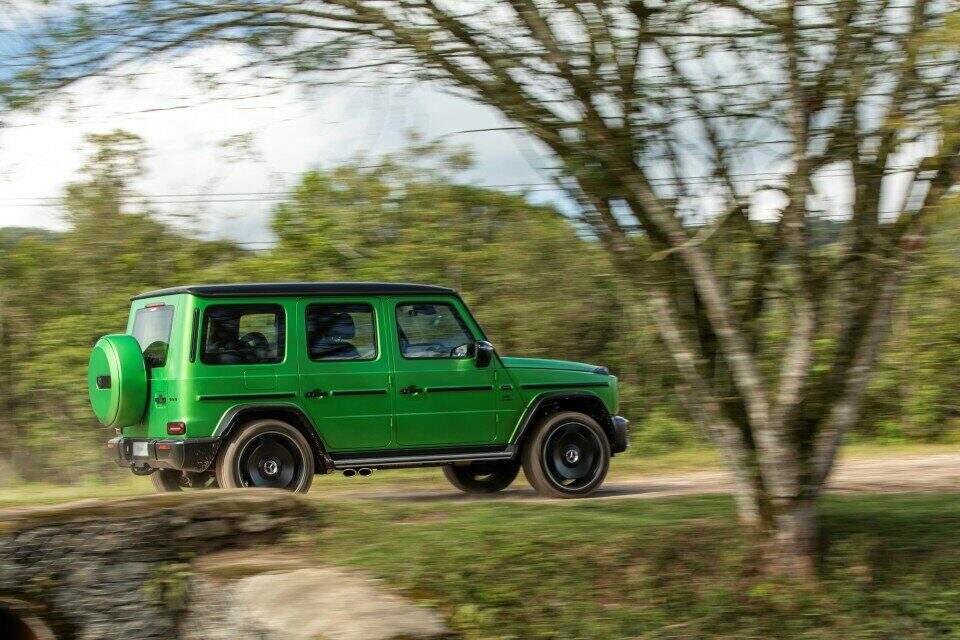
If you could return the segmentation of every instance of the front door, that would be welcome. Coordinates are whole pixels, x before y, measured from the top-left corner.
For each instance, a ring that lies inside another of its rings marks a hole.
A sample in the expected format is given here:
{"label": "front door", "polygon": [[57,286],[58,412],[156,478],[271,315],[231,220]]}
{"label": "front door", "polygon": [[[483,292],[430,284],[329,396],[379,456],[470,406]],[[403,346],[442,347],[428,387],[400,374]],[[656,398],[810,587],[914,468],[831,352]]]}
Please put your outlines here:
{"label": "front door", "polygon": [[304,403],[324,442],[331,452],[356,451],[390,448],[394,445],[391,431],[392,401],[389,391],[391,373],[389,359],[382,346],[382,337],[377,329],[378,311],[376,300],[326,297],[301,301],[298,311],[301,318],[305,349],[300,355],[300,382]]}
{"label": "front door", "polygon": [[434,448],[448,446],[493,444],[497,436],[497,396],[495,391],[496,365],[478,368],[471,354],[471,345],[478,337],[465,320],[465,314],[453,300],[435,301],[415,301],[408,298],[392,298],[386,311],[395,319],[393,341],[395,380],[393,387],[397,441],[401,448]]}

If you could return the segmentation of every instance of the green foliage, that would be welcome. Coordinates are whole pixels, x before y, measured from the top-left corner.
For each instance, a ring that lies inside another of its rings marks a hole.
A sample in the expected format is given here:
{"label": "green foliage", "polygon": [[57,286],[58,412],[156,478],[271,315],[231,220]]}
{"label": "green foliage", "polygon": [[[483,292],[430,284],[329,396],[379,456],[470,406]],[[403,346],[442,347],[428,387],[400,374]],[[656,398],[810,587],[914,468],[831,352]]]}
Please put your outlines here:
{"label": "green foliage", "polygon": [[912,269],[901,304],[896,312],[893,331],[875,376],[868,401],[865,431],[870,434],[872,424],[890,430],[884,422],[896,421],[904,438],[936,441],[954,437],[960,428],[960,337],[960,218],[960,197],[946,203],[930,237],[922,259]]}
{"label": "green foliage", "polygon": [[696,434],[692,425],[687,421],[681,420],[675,417],[671,409],[660,406],[649,413],[636,431],[631,444],[633,451],[641,455],[654,455],[693,446],[697,444],[704,444],[703,439]]}
{"label": "green foliage", "polygon": [[[212,243],[182,237],[156,221],[130,193],[130,181],[140,174],[141,141],[128,133],[116,132],[89,138],[95,150],[83,170],[83,179],[69,186],[63,204],[73,228],[59,235],[16,233],[17,238],[0,257],[0,457],[12,459],[24,477],[37,480],[54,474],[59,480],[75,480],[81,476],[115,470],[102,453],[106,432],[94,421],[85,394],[85,371],[90,348],[100,335],[124,330],[130,296],[135,292],[192,280],[198,272],[222,260],[233,261],[243,251],[224,242]],[[62,464],[66,454],[72,464]]]}

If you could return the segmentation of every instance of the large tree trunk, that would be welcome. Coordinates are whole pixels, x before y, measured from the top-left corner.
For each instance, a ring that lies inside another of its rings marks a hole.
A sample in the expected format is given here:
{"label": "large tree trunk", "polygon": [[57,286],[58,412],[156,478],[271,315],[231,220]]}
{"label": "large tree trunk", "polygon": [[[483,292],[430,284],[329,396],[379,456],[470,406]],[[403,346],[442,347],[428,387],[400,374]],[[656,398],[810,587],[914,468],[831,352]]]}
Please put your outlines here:
{"label": "large tree trunk", "polygon": [[772,504],[773,512],[770,518],[770,528],[764,537],[761,550],[767,571],[774,575],[808,582],[814,579],[816,574],[816,554],[817,522],[814,498],[808,497],[800,497]]}

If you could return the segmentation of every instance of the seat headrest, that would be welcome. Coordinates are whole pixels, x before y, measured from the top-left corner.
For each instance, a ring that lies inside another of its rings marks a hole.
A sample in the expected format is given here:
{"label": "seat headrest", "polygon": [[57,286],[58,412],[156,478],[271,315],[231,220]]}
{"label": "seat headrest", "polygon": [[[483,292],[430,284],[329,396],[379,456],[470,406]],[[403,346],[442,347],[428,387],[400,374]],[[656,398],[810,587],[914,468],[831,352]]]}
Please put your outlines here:
{"label": "seat headrest", "polygon": [[333,339],[348,340],[354,338],[356,334],[356,329],[355,324],[351,315],[347,313],[337,313],[321,318],[319,323],[321,328],[320,335],[323,339]]}

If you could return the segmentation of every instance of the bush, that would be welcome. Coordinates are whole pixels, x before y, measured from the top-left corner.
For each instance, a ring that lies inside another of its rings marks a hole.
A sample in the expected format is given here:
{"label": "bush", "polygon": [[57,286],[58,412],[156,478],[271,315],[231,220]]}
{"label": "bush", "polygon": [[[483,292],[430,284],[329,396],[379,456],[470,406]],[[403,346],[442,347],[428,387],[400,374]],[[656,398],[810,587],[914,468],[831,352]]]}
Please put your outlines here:
{"label": "bush", "polygon": [[645,455],[665,453],[692,446],[696,444],[701,444],[701,439],[695,432],[693,427],[688,423],[675,418],[669,410],[663,407],[655,407],[631,435],[632,450],[636,453]]}

